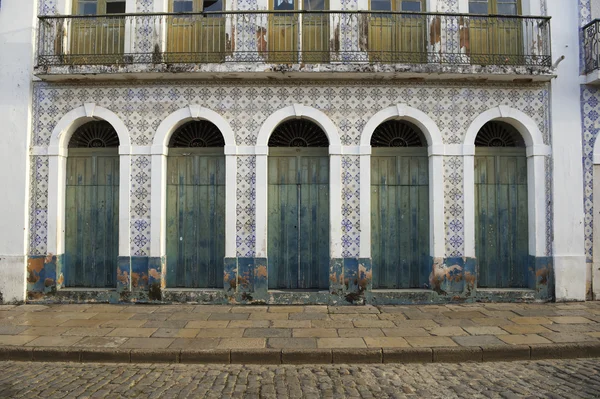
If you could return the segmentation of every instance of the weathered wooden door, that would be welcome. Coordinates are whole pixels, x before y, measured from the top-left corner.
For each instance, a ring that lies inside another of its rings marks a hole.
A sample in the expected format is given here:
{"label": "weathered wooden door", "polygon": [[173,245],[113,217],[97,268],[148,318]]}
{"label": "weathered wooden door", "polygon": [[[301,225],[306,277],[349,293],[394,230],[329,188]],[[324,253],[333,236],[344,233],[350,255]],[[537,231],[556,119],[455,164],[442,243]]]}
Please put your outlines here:
{"label": "weathered wooden door", "polygon": [[167,163],[167,201],[166,226],[167,286],[186,288],[223,288],[223,265],[225,252],[225,173],[224,140],[218,128],[212,123],[205,121],[193,121],[182,126],[173,135],[169,144],[169,153]]}
{"label": "weathered wooden door", "polygon": [[509,18],[502,18],[493,16],[477,17],[471,17],[467,20],[469,36],[468,53],[471,57],[471,63],[478,64],[519,64],[523,51],[523,33],[522,20],[518,18],[510,18],[510,16],[518,16],[521,12],[520,0],[469,0],[469,12],[473,14],[503,15]]}
{"label": "weathered wooden door", "polygon": [[[413,14],[386,14],[385,11],[404,12],[425,12],[425,2],[421,0],[370,0],[371,12],[369,22],[369,34],[368,38],[370,59],[375,62],[412,63],[419,63],[426,62],[427,57],[426,48],[427,38],[426,34],[427,20],[425,15]],[[382,14],[375,14],[376,11],[382,11]]]}
{"label": "weathered wooden door", "polygon": [[528,225],[527,162],[524,148],[510,147],[485,147],[477,146],[476,150],[475,163],[475,197],[476,255],[478,263],[478,286],[484,288],[526,288],[528,284],[527,279],[528,257]]}
{"label": "weathered wooden door", "polygon": [[[73,57],[72,62],[78,64],[90,63],[94,62],[107,64],[121,62],[124,53],[125,31],[125,17],[117,15],[125,13],[125,1],[111,0],[79,0],[73,2],[73,14],[87,17],[74,19],[71,27],[70,52]],[[98,18],[94,15],[106,15],[106,17]]]}
{"label": "weathered wooden door", "polygon": [[221,14],[198,14],[204,12],[216,12],[224,10],[224,0],[209,1],[197,0],[173,0],[170,4],[170,12],[179,14],[167,16],[167,43],[166,62],[174,63],[189,62],[223,62],[225,55],[226,44],[225,25],[225,17]]}
{"label": "weathered wooden door", "polygon": [[287,12],[274,13],[269,15],[269,23],[267,41],[268,52],[267,54],[268,62],[283,63],[298,62],[298,44],[299,38],[298,31],[299,19],[298,14],[290,11],[297,11],[297,0],[269,0],[270,10],[277,11],[285,11]]}
{"label": "weathered wooden door", "polygon": [[417,131],[415,126],[404,121],[390,121],[379,126],[374,133],[371,142],[373,148],[371,159],[371,236],[373,288],[380,289],[422,288],[428,281],[430,270],[429,227],[429,184],[428,161],[426,142]]}
{"label": "weathered wooden door", "polygon": [[[302,14],[302,62],[307,63],[318,63],[329,62],[330,55],[329,50],[330,37],[329,22],[330,14],[326,13],[311,14]],[[303,6],[303,10],[308,11],[325,11],[329,9],[329,0],[304,0]]]}
{"label": "weathered wooden door", "polygon": [[113,129],[106,122],[93,122],[81,127],[71,140],[67,161],[66,184],[65,232],[64,283],[66,287],[111,288],[116,286],[116,269],[118,261],[119,170],[118,139]]}
{"label": "weathered wooden door", "polygon": [[329,161],[326,149],[278,149],[270,149],[268,177],[268,249],[269,271],[269,289],[326,289],[328,285],[329,255]]}

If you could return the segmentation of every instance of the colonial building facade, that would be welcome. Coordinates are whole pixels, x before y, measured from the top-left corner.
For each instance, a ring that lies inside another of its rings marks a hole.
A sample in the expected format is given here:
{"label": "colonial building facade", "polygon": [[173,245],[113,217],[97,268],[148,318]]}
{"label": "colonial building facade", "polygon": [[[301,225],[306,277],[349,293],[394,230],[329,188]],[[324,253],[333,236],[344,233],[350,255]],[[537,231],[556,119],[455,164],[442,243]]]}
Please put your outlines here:
{"label": "colonial building facade", "polygon": [[[22,190],[28,201],[4,198],[11,237],[25,231],[24,243],[5,244],[8,256],[0,265],[10,278],[1,289],[5,301],[128,301],[151,302],[387,304],[462,301],[591,300],[600,292],[599,266],[594,261],[594,165],[600,158],[593,150],[600,100],[594,88],[598,66],[591,5],[581,0],[578,8],[558,0],[307,0],[273,1],[217,0],[40,0],[36,10],[22,10],[10,2],[0,7],[0,22],[14,19],[0,36],[29,44],[20,63],[7,61],[6,105],[14,99],[29,111],[16,115],[5,105],[0,111],[16,121],[8,133],[16,149],[5,157],[21,167],[2,176],[7,186]],[[29,26],[27,33],[15,39],[11,26]]]}

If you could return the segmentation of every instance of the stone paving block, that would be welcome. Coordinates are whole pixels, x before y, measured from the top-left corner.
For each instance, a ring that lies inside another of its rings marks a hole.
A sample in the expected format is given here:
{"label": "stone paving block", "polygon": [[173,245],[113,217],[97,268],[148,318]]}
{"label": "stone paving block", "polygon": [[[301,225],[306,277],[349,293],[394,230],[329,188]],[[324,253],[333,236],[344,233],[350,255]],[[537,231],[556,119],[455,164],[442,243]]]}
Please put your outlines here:
{"label": "stone paving block", "polygon": [[518,314],[508,310],[499,310],[481,309],[480,311],[484,314],[489,318],[493,318],[508,319],[516,317],[518,317]]}
{"label": "stone paving block", "polygon": [[193,321],[189,321],[185,326],[185,328],[201,329],[204,328],[226,328],[228,325],[230,321],[226,320],[218,321],[204,321],[197,320]]}
{"label": "stone paving block", "polygon": [[336,314],[329,314],[329,319],[336,321],[344,321],[367,320],[379,320],[378,314],[372,314],[364,313],[366,314],[347,313],[349,314],[343,313]]}
{"label": "stone paving block", "polygon": [[153,333],[157,331],[157,328],[147,328],[140,327],[136,328],[116,328],[106,336],[132,337],[150,337]]}
{"label": "stone paving block", "polygon": [[392,337],[429,337],[430,335],[424,328],[412,327],[403,328],[399,327],[400,328],[383,328],[382,330],[385,336]]}
{"label": "stone paving block", "polygon": [[18,325],[20,325],[32,327],[56,327],[66,321],[62,319],[28,319],[26,320],[22,320],[18,321]]}
{"label": "stone paving block", "polygon": [[476,326],[475,322],[473,320],[460,318],[454,319],[443,317],[438,317],[433,320],[433,321],[439,325],[442,326],[448,326],[463,327]]}
{"label": "stone paving block", "polygon": [[329,329],[313,328],[308,329],[293,329],[292,334],[293,337],[308,337],[323,338],[327,338],[338,337],[337,329]]}
{"label": "stone paving block", "polygon": [[98,313],[91,317],[90,320],[108,320],[112,321],[117,320],[127,320],[132,318],[136,316],[143,316],[145,317],[149,315],[139,315],[131,313],[119,313],[105,312],[103,313]]}
{"label": "stone paving block", "polygon": [[[227,313],[222,314],[216,313],[210,314],[212,313],[178,312],[168,317],[168,320],[185,320],[189,321],[196,320],[207,320],[211,317],[211,320],[229,320],[235,317],[244,318],[242,314],[234,315]],[[247,319],[247,313],[245,317]]]}
{"label": "stone paving block", "polygon": [[25,312],[36,312],[46,310],[50,307],[48,306],[43,305],[23,304],[25,305],[20,305],[13,309]]}
{"label": "stone paving block", "polygon": [[553,324],[551,325],[547,325],[545,326],[548,331],[544,332],[550,332],[550,330],[556,332],[585,332],[600,331],[600,324]]}
{"label": "stone paving block", "polygon": [[537,334],[541,333],[550,332],[553,325],[548,325],[542,326],[544,325],[526,324],[520,325],[516,324],[513,324],[500,327],[505,330],[511,334]]}
{"label": "stone paving block", "polygon": [[[155,313],[147,314],[135,314],[128,320],[133,320],[154,321],[167,321],[172,315],[172,314],[164,312],[160,312],[156,311]],[[188,320],[182,320],[185,321],[190,321]],[[206,317],[208,316],[203,316]]]}
{"label": "stone paving block", "polygon": [[355,328],[395,328],[396,326],[393,321],[387,320],[354,320],[353,323]]}
{"label": "stone paving block", "polygon": [[179,363],[180,350],[156,349],[132,349],[130,353],[131,363]]}
{"label": "stone paving block", "polygon": [[506,343],[500,340],[495,336],[490,336],[480,335],[478,336],[465,336],[453,337],[452,339],[461,346],[471,347],[474,346],[490,346],[507,345]]}
{"label": "stone paving block", "polygon": [[339,337],[343,338],[364,337],[370,336],[371,337],[383,337],[384,335],[383,330],[376,328],[363,328],[343,329],[339,328],[338,333]]}
{"label": "stone paving block", "polygon": [[272,320],[270,327],[275,328],[283,328],[304,329],[311,329],[311,320]]}
{"label": "stone paving block", "polygon": [[444,312],[443,315],[444,316],[451,319],[464,319],[483,318],[487,316],[478,311],[452,311],[450,312]]}
{"label": "stone paving block", "polygon": [[[126,326],[129,327],[133,327],[156,328],[185,328],[187,324],[192,323],[184,320],[176,320],[178,321],[172,320],[162,321],[150,320],[146,321],[142,320],[138,320],[143,323],[135,326]],[[139,321],[137,320],[127,320],[130,321]],[[126,327],[124,326],[118,326],[121,327]]]}
{"label": "stone paving block", "polygon": [[270,313],[266,312],[264,313],[251,313],[249,316],[249,320],[288,320],[289,318],[289,314],[287,313]]}
{"label": "stone paving block", "polygon": [[[109,328],[103,328],[81,327],[77,327],[75,328],[70,328],[65,332],[61,334],[64,336],[78,336],[85,337],[104,336],[108,334],[115,329]],[[41,335],[43,334],[38,334]]]}
{"label": "stone paving block", "polygon": [[447,347],[458,346],[451,338],[447,337],[418,337],[413,336],[409,337],[404,337],[410,345],[414,347]]}
{"label": "stone paving block", "polygon": [[366,305],[364,306],[329,306],[329,314],[359,314],[372,313],[376,314],[381,313],[377,307],[370,305]]}
{"label": "stone paving block", "polygon": [[483,361],[505,361],[526,360],[530,360],[530,347],[525,345],[487,345],[482,348],[483,350]]}
{"label": "stone paving block", "polygon": [[566,343],[587,342],[596,342],[596,339],[588,335],[580,333],[564,333],[548,332],[550,333],[545,333],[539,334],[543,337],[553,342],[558,343]]}
{"label": "stone paving block", "polygon": [[255,350],[251,349],[231,349],[231,364],[281,364],[281,350],[269,349]]}
{"label": "stone paving block", "polygon": [[558,359],[581,358],[589,358],[600,357],[600,345],[595,342],[591,342],[587,343],[568,343],[560,344],[538,345],[531,345],[531,360],[548,359]]}
{"label": "stone paving block", "polygon": [[27,326],[0,326],[0,335],[17,335],[30,328]]}
{"label": "stone paving block", "polygon": [[414,306],[391,305],[382,305],[378,307],[381,313],[399,313],[403,312],[407,310],[414,310]]}
{"label": "stone paving block", "polygon": [[52,348],[49,347],[45,348],[34,348],[32,357],[33,361],[52,362],[80,362],[80,351],[77,349],[60,347],[58,348]]}
{"label": "stone paving block", "polygon": [[430,334],[436,336],[463,336],[470,335],[461,328],[454,326],[442,326],[444,327],[439,327],[427,328],[426,331]]}
{"label": "stone paving block", "polygon": [[544,344],[552,342],[547,339],[536,334],[523,334],[521,335],[499,335],[498,338],[507,343],[513,345],[523,345]]}
{"label": "stone paving block", "polygon": [[116,348],[126,342],[130,338],[120,337],[85,337],[73,345],[73,347],[79,347]]}
{"label": "stone paving block", "polygon": [[595,331],[597,332],[588,332],[583,334],[585,334],[592,337],[596,338],[600,338],[600,331]]}
{"label": "stone paving block", "polygon": [[561,316],[559,317],[550,317],[550,321],[551,319],[554,323],[561,324],[591,324],[596,323],[584,317],[578,316]]}
{"label": "stone paving block", "polygon": [[[230,313],[232,309],[232,306],[220,305],[197,305],[193,307],[192,312],[205,313]],[[236,309],[249,309],[249,307],[236,307]]]}
{"label": "stone paving block", "polygon": [[128,305],[123,305],[103,304],[95,304],[95,305],[89,308],[84,310],[84,312],[103,313],[118,313],[128,307]]}
{"label": "stone paving block", "polygon": [[328,349],[304,349],[300,350],[296,349],[282,349],[282,364],[328,364],[332,363],[332,351]]}
{"label": "stone paving block", "polygon": [[265,348],[266,344],[266,338],[239,338],[235,339],[229,338],[225,338],[220,340],[217,349],[244,349],[261,348]]}
{"label": "stone paving block", "polygon": [[508,334],[507,331],[495,326],[481,326],[477,327],[464,327],[464,331],[465,329],[469,334],[474,335],[501,335]]}
{"label": "stone paving block", "polygon": [[241,328],[237,328],[217,329],[212,328],[210,329],[198,329],[199,331],[196,338],[234,338],[239,337],[239,338],[243,337],[245,329]]}
{"label": "stone paving block", "polygon": [[328,314],[324,313],[318,313],[305,312],[301,313],[292,313],[289,315],[289,319],[292,320],[328,320],[329,318]]}
{"label": "stone paving block", "polygon": [[157,309],[157,307],[153,305],[148,304],[148,305],[137,304],[135,305],[129,306],[125,308],[120,312],[123,313],[132,313],[136,314],[145,313],[154,313]]}
{"label": "stone paving block", "polygon": [[317,345],[316,342],[316,338],[267,338],[267,347],[277,349],[302,349],[307,348],[312,349],[316,349]]}
{"label": "stone paving block", "polygon": [[402,312],[409,320],[431,320],[437,317],[439,317],[439,313],[429,313],[423,312],[416,310],[407,310]]}
{"label": "stone paving block", "polygon": [[193,350],[204,350],[213,349],[217,347],[220,340],[217,338],[177,338],[167,347],[170,349]]}
{"label": "stone paving block", "polygon": [[299,306],[269,306],[267,311],[271,313],[297,313],[302,312],[304,311],[303,307]]}
{"label": "stone paving block", "polygon": [[383,363],[431,363],[433,358],[432,352],[432,348],[383,348]]}
{"label": "stone paving block", "polygon": [[168,314],[177,313],[192,312],[199,306],[205,306],[203,305],[187,305],[179,303],[175,303],[167,305],[161,305],[157,306],[153,314],[164,313],[170,313]]}
{"label": "stone paving block", "polygon": [[292,337],[292,329],[272,328],[267,328],[263,329],[259,328],[250,328],[246,329],[243,335],[246,338],[275,338],[273,337],[283,338]]}
{"label": "stone paving block", "polygon": [[267,306],[232,306],[230,312],[233,313],[265,313],[267,312],[269,307]]}
{"label": "stone paving block", "polygon": [[228,328],[268,328],[271,324],[271,320],[233,320],[229,321]]}
{"label": "stone paving block", "polygon": [[27,343],[26,346],[30,346],[35,347],[37,346],[42,347],[67,347],[72,345],[76,343],[82,339],[82,337],[66,336],[41,336]]}
{"label": "stone paving block", "polygon": [[450,309],[444,305],[427,305],[425,306],[416,306],[417,309],[423,312],[440,313],[446,312]]}
{"label": "stone paving block", "polygon": [[411,347],[408,343],[404,338],[400,337],[364,337],[364,340],[368,348],[396,348]]}
{"label": "stone paving block", "polygon": [[328,307],[325,305],[306,305],[308,306],[304,306],[304,312],[309,313],[328,313]]}
{"label": "stone paving block", "polygon": [[111,328],[134,328],[143,327],[150,328],[156,326],[146,326],[146,320],[129,320],[102,320],[100,326],[100,327]]}
{"label": "stone paving block", "polygon": [[33,357],[33,352],[34,348],[28,347],[29,348],[18,346],[8,346],[3,348],[2,349],[2,357],[14,361],[32,361]]}
{"label": "stone paving block", "polygon": [[323,328],[327,329],[332,328],[336,329],[337,328],[354,328],[353,322],[351,321],[342,321],[322,320],[312,320],[311,322],[312,328]]}
{"label": "stone paving block", "polygon": [[100,327],[103,322],[102,320],[98,320],[90,319],[86,320],[74,319],[70,319],[72,320],[67,320],[60,324],[60,327],[79,327],[96,328]]}
{"label": "stone paving block", "polygon": [[394,322],[398,322],[402,321],[407,320],[406,316],[403,315],[405,314],[399,313],[382,313],[377,316],[381,320],[388,320]]}
{"label": "stone paving block", "polygon": [[517,324],[550,324],[554,323],[548,318],[544,317],[514,317],[516,318],[511,318],[510,320]]}
{"label": "stone paving block", "polygon": [[197,336],[201,329],[185,328],[181,329],[175,328],[160,328],[150,336],[152,337],[161,337],[168,338],[172,337],[179,338],[193,338]]}
{"label": "stone paving block", "polygon": [[439,348],[433,348],[433,362],[453,363],[464,362],[482,362],[482,352],[481,348],[477,347],[456,347],[452,348],[443,347]]}
{"label": "stone paving block", "polygon": [[362,338],[317,338],[317,347],[320,348],[366,348],[366,344]]}
{"label": "stone paving block", "polygon": [[108,363],[130,363],[130,350],[116,349],[110,349],[86,348],[80,350],[81,362]]}
{"label": "stone paving block", "polygon": [[508,319],[506,318],[492,317],[488,317],[486,318],[476,318],[472,319],[473,323],[477,326],[497,326],[501,327],[507,325],[514,325],[514,323]]}
{"label": "stone paving block", "polygon": [[407,320],[399,321],[401,320],[394,321],[397,327],[404,328],[421,328],[434,327],[441,326],[433,320],[427,319],[423,319],[421,320]]}
{"label": "stone paving block", "polygon": [[182,350],[180,356],[180,363],[191,363],[208,364],[212,363],[217,364],[229,364],[231,360],[230,357],[230,350],[219,350],[213,349],[211,350]]}
{"label": "stone paving block", "polygon": [[170,346],[174,342],[175,338],[131,338],[119,347],[125,349],[164,349]]}
{"label": "stone paving block", "polygon": [[332,359],[334,364],[359,364],[378,363],[382,363],[383,361],[382,349],[344,349],[336,348],[332,350]]}

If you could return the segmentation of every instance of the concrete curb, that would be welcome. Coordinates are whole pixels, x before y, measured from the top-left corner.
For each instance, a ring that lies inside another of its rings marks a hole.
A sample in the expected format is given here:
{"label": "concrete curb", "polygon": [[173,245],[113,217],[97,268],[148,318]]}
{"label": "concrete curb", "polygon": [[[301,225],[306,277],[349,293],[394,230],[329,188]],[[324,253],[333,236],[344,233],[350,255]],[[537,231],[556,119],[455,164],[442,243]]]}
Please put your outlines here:
{"label": "concrete curb", "polygon": [[548,359],[600,358],[600,342],[598,343],[575,343],[513,346],[509,345],[470,347],[392,348],[298,349],[256,349],[172,350],[168,349],[154,350],[107,348],[17,347],[19,346],[0,346],[0,361],[72,362],[91,363],[173,363],[196,364],[263,364],[267,365],[290,364],[404,363],[444,363],[539,360]]}

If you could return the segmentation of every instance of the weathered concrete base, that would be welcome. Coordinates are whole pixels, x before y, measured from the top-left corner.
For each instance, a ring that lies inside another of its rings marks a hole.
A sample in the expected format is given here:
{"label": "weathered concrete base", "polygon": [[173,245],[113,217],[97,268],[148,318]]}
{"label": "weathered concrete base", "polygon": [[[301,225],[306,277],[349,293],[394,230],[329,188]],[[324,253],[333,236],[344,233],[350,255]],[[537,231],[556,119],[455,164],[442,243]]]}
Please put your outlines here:
{"label": "weathered concrete base", "polygon": [[564,256],[556,255],[554,258],[555,295],[556,301],[564,302],[569,301],[584,301],[586,298],[586,268],[585,256]]}
{"label": "weathered concrete base", "polygon": [[22,303],[25,299],[25,293],[26,289],[25,284],[25,273],[24,269],[25,263],[25,256],[14,256],[0,255],[0,275],[2,275],[2,279],[0,281],[0,303]]}

